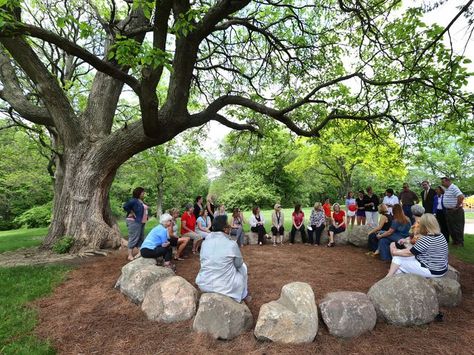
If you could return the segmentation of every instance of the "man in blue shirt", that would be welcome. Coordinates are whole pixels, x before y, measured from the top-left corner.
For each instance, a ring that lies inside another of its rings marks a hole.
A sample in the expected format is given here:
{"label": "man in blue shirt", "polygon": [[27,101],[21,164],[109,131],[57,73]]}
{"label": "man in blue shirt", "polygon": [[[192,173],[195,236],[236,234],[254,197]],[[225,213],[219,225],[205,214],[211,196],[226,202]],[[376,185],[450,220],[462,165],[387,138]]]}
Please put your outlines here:
{"label": "man in blue shirt", "polygon": [[164,267],[170,267],[170,263],[172,255],[172,249],[169,242],[168,237],[168,227],[170,226],[172,219],[172,215],[166,213],[161,216],[160,221],[161,224],[152,229],[141,246],[140,252],[142,257],[147,258],[153,258],[164,257]]}

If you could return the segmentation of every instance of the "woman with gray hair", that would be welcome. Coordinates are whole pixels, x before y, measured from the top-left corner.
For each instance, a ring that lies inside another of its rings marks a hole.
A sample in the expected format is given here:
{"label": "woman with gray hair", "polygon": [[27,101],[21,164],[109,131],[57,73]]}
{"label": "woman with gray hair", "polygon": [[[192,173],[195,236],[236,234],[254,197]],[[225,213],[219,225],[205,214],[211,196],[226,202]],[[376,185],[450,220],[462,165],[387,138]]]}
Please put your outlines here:
{"label": "woman with gray hair", "polygon": [[[323,231],[325,227],[325,215],[322,206],[321,202],[316,202],[310,216],[310,225],[308,229],[309,240],[310,244],[317,246],[320,245],[320,238]],[[315,239],[313,239],[313,234],[315,234]]]}
{"label": "woman with gray hair", "polygon": [[153,258],[164,257],[164,267],[171,267],[172,248],[171,247],[168,238],[169,237],[167,228],[171,225],[172,221],[172,217],[169,213],[164,213],[160,218],[160,224],[152,229],[141,246],[140,251],[142,258]]}

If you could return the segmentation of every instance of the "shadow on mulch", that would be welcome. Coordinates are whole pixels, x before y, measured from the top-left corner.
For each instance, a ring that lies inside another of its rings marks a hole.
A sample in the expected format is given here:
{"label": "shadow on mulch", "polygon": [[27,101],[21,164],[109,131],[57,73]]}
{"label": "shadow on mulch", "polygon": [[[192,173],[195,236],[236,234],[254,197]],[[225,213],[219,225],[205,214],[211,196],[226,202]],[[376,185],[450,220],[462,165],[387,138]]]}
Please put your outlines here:
{"label": "shadow on mulch", "polygon": [[[458,308],[443,309],[444,321],[423,326],[404,328],[378,323],[372,332],[351,340],[338,339],[330,335],[321,320],[318,335],[313,343],[302,345],[286,345],[257,341],[250,331],[231,341],[216,341],[203,334],[197,334],[192,331],[192,320],[171,324],[149,322],[138,306],[133,304],[113,287],[120,274],[121,267],[126,263],[125,252],[117,252],[107,257],[94,259],[71,272],[67,281],[58,287],[50,297],[35,302],[40,318],[37,334],[52,341],[54,348],[61,354],[114,354],[203,353],[301,354],[305,353],[343,354],[394,353],[467,354],[474,352],[474,266],[452,259],[450,263],[460,271],[463,296],[463,302]],[[279,298],[281,288],[284,284],[295,281],[307,282],[312,285],[318,303],[327,292],[347,290],[365,292],[387,273],[388,264],[366,256],[362,250],[349,246],[339,246],[335,248],[315,247],[299,245],[275,247],[268,245],[263,247],[248,246],[243,249],[244,259],[249,269],[249,289],[253,298],[250,309],[256,321],[261,304]],[[193,284],[199,268],[199,260],[197,255],[177,263],[177,273]]]}

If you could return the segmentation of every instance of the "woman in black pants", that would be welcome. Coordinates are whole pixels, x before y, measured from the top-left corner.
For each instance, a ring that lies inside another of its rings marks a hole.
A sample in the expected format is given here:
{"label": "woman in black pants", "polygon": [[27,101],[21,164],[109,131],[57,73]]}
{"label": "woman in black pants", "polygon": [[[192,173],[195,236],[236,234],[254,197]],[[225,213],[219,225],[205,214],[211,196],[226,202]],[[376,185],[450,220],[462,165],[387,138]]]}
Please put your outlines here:
{"label": "woman in black pants", "polygon": [[258,234],[258,244],[262,246],[265,242],[266,237],[268,237],[267,233],[264,226],[265,221],[262,215],[260,215],[260,208],[256,205],[252,210],[252,215],[249,222],[251,226],[251,231]]}
{"label": "woman in black pants", "polygon": [[294,212],[292,214],[292,228],[290,234],[290,245],[294,243],[294,239],[295,237],[296,231],[300,231],[301,235],[302,243],[307,244],[306,236],[306,232],[304,224],[304,214],[302,210],[301,209],[301,205],[296,203]]}
{"label": "woman in black pants", "polygon": [[[325,228],[325,215],[322,206],[321,202],[316,202],[310,216],[310,227],[308,227],[308,231],[309,239],[310,244],[317,246],[320,245],[320,239],[323,232]],[[315,241],[313,238],[313,234],[315,234]]]}

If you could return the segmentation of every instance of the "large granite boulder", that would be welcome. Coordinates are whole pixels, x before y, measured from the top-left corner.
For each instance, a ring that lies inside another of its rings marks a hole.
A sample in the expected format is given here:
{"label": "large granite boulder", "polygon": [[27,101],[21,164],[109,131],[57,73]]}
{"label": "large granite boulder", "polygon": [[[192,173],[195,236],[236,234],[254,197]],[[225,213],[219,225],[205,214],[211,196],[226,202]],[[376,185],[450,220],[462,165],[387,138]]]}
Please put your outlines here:
{"label": "large granite boulder", "polygon": [[193,323],[193,329],[197,332],[207,333],[216,339],[230,340],[249,330],[253,324],[253,317],[249,309],[245,303],[239,303],[229,297],[215,293],[203,293],[201,296],[197,313]]}
{"label": "large granite boulder", "polygon": [[192,318],[196,311],[198,292],[190,283],[180,276],[171,276],[152,285],[146,292],[142,305],[142,309],[147,316],[149,320],[166,322],[167,323],[182,321]]}
{"label": "large granite boulder", "polygon": [[150,258],[144,258],[140,257],[123,266],[121,270],[121,275],[117,281],[115,285],[115,289],[120,289],[120,286],[123,279],[127,279],[129,278],[139,270],[147,266],[153,265],[157,265],[156,259]]}
{"label": "large granite boulder", "polygon": [[346,231],[343,232],[335,235],[334,238],[336,245],[345,245],[349,244],[349,233],[346,228]]}
{"label": "large granite boulder", "polygon": [[379,318],[391,324],[402,326],[420,325],[432,322],[439,311],[437,295],[435,290],[426,279],[420,276],[412,274],[401,274],[384,278],[372,286],[367,295],[374,305]]}
{"label": "large granite boulder", "polygon": [[348,234],[348,242],[353,245],[357,247],[367,248],[368,244],[368,233],[372,228],[366,225],[355,225],[349,229]]}
{"label": "large granite boulder", "polygon": [[328,293],[319,305],[322,318],[330,333],[335,336],[346,338],[356,337],[364,333],[373,329],[377,320],[377,315],[374,306],[365,293],[356,292],[343,291]]}
{"label": "large granite boulder", "polygon": [[433,286],[437,294],[439,306],[452,307],[458,306],[461,302],[462,296],[461,286],[458,281],[445,276],[438,278],[432,278],[428,279],[429,283]]}
{"label": "large granite boulder", "polygon": [[448,267],[448,271],[443,277],[449,278],[454,280],[458,282],[460,282],[460,275],[459,271],[450,265]]}
{"label": "large granite boulder", "polygon": [[290,343],[308,343],[313,341],[318,331],[318,317],[317,308],[313,291],[310,285],[300,282],[295,282],[283,286],[280,298],[276,301],[270,302],[261,306],[257,322],[254,333],[257,339],[262,340],[270,340],[275,342]]}
{"label": "large granite boulder", "polygon": [[159,281],[176,274],[169,268],[152,265],[147,265],[132,272],[128,272],[122,275],[118,282],[120,291],[131,299],[135,303],[140,303],[142,302],[149,287]]}

